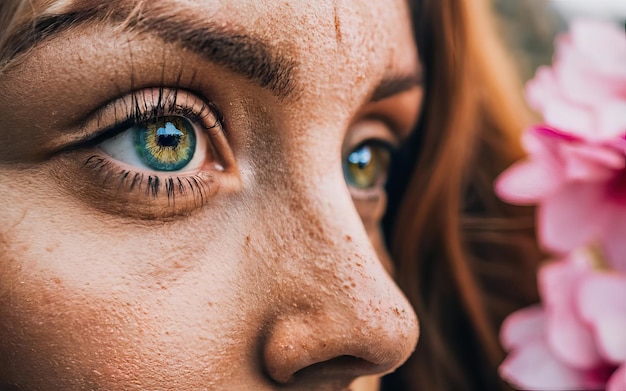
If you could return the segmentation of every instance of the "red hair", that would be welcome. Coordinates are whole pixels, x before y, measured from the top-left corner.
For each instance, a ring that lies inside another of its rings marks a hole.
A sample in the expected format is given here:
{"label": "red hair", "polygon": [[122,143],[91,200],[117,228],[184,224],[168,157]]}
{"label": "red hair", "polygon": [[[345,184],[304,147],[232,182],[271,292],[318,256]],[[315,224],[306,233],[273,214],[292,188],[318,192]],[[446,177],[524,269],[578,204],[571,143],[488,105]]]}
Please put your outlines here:
{"label": "red hair", "polygon": [[485,0],[419,0],[413,7],[416,39],[425,71],[426,91],[422,117],[412,140],[417,156],[398,209],[394,215],[390,237],[392,255],[397,264],[398,281],[416,309],[421,326],[421,337],[414,355],[399,372],[409,389],[438,390],[494,390],[507,388],[497,377],[496,367],[504,356],[497,337],[498,328],[505,316],[516,309],[537,300],[535,280],[536,264],[541,258],[534,239],[533,209],[512,207],[499,201],[493,191],[493,182],[499,173],[523,154],[518,141],[520,133],[530,118],[520,96],[521,89],[515,71],[496,37],[496,31]]}

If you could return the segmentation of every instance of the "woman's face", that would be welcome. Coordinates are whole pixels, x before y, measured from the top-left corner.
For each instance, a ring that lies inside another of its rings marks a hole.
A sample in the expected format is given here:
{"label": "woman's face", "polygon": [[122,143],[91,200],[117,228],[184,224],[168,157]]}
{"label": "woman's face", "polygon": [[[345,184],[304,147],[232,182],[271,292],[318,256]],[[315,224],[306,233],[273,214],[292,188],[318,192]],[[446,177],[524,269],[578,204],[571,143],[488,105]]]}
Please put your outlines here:
{"label": "woman's face", "polygon": [[421,97],[420,72],[405,0],[299,0],[281,1],[175,0],[149,1],[139,8],[135,0],[54,4],[55,16],[34,24],[39,34],[19,35],[18,54],[0,78],[0,382],[28,390],[196,390],[345,389],[356,377],[390,372],[412,353],[418,334],[415,314],[392,280],[378,227],[386,202],[383,186],[388,157],[387,146],[397,143],[415,122]]}

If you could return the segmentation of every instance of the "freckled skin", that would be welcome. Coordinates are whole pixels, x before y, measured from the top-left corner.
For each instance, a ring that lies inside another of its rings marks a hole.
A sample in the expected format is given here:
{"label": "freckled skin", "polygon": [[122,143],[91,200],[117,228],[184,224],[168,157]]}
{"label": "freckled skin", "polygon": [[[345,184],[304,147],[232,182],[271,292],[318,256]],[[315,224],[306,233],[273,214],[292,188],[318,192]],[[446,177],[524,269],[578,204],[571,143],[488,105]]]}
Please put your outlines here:
{"label": "freckled skin", "polygon": [[[152,37],[131,34],[106,26],[80,26],[39,47],[11,71],[0,75],[0,121],[8,123],[0,150],[0,385],[16,385],[21,390],[336,390],[350,388],[356,391],[377,388],[377,377],[400,366],[414,349],[418,335],[416,316],[389,274],[390,265],[378,227],[387,201],[381,189],[365,195],[346,186],[341,157],[365,138],[390,138],[387,127],[365,122],[371,114],[394,116],[410,126],[416,119],[422,91],[412,90],[378,103],[368,103],[368,96],[387,72],[412,72],[418,65],[407,8],[403,1],[209,1],[181,2],[166,0],[159,3],[193,18],[209,18],[217,24],[237,26],[281,49],[297,62],[298,99],[282,100],[242,78]],[[185,212],[159,216],[172,207],[166,200],[116,192],[114,187],[97,186],[89,167],[83,167],[83,152],[46,150],[74,123],[116,96],[133,71],[135,84],[158,88],[160,80],[186,79],[177,61],[194,72],[195,89],[222,110],[226,131],[219,150],[230,160],[226,170],[212,175],[213,186],[201,206],[178,199]]]}

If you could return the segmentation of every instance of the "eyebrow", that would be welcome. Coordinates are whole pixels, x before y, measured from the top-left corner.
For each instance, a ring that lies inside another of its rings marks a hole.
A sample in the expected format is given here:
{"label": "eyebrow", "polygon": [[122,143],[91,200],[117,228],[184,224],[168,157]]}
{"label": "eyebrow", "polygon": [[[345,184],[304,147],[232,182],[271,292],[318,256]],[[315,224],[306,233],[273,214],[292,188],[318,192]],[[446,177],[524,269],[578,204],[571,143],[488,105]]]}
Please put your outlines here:
{"label": "eyebrow", "polygon": [[420,69],[416,73],[412,74],[391,75],[391,76],[384,77],[372,93],[371,102],[378,102],[401,93],[423,85],[423,77]]}
{"label": "eyebrow", "polygon": [[85,24],[104,21],[125,23],[125,29],[147,33],[158,37],[166,43],[173,43],[182,48],[191,50],[209,61],[226,68],[254,82],[261,87],[269,90],[279,98],[284,99],[293,94],[296,88],[294,76],[297,64],[294,60],[280,54],[278,49],[259,39],[245,34],[220,28],[208,22],[200,22],[165,16],[143,16],[139,18],[132,18],[132,10],[126,9],[111,10],[111,7],[95,6],[74,12],[42,17],[24,25],[16,30],[15,37],[28,37],[24,39],[13,39],[14,44],[7,49],[8,55],[0,65],[6,64],[20,54],[27,52],[39,44],[54,37],[67,30]]}

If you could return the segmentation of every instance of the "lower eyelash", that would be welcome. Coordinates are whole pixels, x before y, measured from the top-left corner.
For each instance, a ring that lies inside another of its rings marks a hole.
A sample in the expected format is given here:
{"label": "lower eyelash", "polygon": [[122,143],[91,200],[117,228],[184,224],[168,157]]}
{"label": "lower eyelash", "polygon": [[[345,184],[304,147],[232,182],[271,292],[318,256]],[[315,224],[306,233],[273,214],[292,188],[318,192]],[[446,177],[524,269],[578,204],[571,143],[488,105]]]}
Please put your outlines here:
{"label": "lower eyelash", "polygon": [[119,193],[135,194],[143,194],[147,200],[154,200],[163,196],[167,196],[167,207],[176,209],[176,199],[182,197],[185,204],[191,203],[192,208],[204,205],[207,201],[217,190],[217,183],[212,176],[204,177],[197,175],[163,177],[152,174],[148,175],[143,173],[122,169],[101,155],[91,155],[85,161],[82,167],[90,170],[100,176],[100,185],[106,188],[112,188]]}

